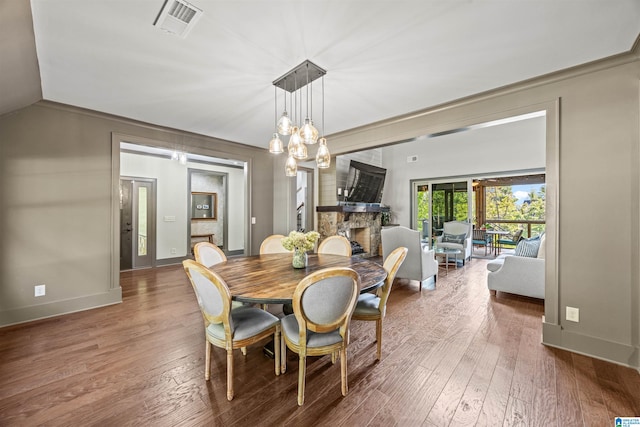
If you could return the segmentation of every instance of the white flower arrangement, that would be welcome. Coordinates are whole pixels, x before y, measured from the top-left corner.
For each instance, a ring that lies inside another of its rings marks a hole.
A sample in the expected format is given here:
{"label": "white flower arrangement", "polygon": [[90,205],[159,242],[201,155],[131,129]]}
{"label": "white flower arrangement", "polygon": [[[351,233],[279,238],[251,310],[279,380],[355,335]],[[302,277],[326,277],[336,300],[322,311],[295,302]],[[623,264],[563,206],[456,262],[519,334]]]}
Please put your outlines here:
{"label": "white flower arrangement", "polygon": [[320,235],[317,231],[312,231],[305,233],[295,231],[291,231],[288,236],[284,237],[282,240],[282,244],[284,248],[288,250],[301,251],[307,252],[313,249],[317,240],[319,239]]}

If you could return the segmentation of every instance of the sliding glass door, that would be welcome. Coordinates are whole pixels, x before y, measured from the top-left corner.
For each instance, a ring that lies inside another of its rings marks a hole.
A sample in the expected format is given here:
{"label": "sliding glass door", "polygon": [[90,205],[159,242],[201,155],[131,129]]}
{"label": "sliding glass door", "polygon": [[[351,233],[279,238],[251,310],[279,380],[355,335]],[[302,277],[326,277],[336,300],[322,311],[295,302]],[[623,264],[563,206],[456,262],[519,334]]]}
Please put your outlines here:
{"label": "sliding glass door", "polygon": [[434,181],[420,180],[412,181],[412,215],[411,220],[412,228],[421,231],[422,240],[431,246],[433,239],[442,233],[444,222],[453,221],[468,221],[471,216],[470,208],[472,204],[471,179],[466,180],[446,181]]}

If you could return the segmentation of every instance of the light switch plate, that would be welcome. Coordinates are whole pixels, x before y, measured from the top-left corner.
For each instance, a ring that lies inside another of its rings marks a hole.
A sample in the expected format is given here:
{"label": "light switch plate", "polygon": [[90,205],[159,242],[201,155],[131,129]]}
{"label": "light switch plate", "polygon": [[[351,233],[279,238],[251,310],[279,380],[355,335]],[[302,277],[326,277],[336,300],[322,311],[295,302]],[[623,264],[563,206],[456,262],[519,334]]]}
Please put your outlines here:
{"label": "light switch plate", "polygon": [[44,296],[46,293],[46,286],[43,284],[39,285],[35,285],[34,290],[34,295],[35,297]]}
{"label": "light switch plate", "polygon": [[566,320],[574,322],[579,322],[579,309],[577,308],[567,306],[566,309]]}

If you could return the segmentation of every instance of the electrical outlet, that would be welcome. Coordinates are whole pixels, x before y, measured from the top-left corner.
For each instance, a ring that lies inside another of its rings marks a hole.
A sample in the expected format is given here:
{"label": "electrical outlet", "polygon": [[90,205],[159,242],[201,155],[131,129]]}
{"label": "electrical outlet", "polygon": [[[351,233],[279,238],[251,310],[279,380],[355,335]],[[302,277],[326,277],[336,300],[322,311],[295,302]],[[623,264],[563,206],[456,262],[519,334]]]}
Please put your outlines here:
{"label": "electrical outlet", "polygon": [[171,254],[176,254],[177,252],[176,248],[171,248]]}
{"label": "electrical outlet", "polygon": [[566,306],[566,320],[574,322],[579,322],[579,309],[577,308]]}
{"label": "electrical outlet", "polygon": [[35,285],[34,290],[34,296],[37,297],[41,296],[45,296],[46,292],[46,286],[43,284],[39,285]]}
{"label": "electrical outlet", "polygon": [[251,224],[254,224],[255,226],[256,222],[256,217],[251,217]]}

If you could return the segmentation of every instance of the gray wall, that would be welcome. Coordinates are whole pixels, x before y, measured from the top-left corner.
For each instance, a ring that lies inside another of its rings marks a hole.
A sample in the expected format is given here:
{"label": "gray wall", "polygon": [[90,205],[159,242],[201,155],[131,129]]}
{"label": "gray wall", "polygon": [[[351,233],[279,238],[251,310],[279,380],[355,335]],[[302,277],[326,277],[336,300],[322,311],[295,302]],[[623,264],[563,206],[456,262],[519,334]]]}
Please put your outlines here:
{"label": "gray wall", "polygon": [[[0,233],[3,237],[0,244],[0,326],[120,302],[122,297],[115,269],[112,248],[114,238],[112,194],[113,190],[112,161],[119,163],[117,152],[114,160],[112,133],[132,135],[170,147],[178,144],[193,153],[248,161],[251,175],[249,204],[251,215],[258,217],[257,224],[246,228],[250,231],[250,246],[256,252],[263,238],[272,232],[273,216],[273,162],[267,151],[216,139],[178,132],[60,105],[43,102],[0,117]],[[47,296],[34,298],[34,285],[44,283],[47,287]]]}
{"label": "gray wall", "polygon": [[[422,138],[414,141],[388,146],[381,149],[383,162],[382,167],[387,168],[387,173],[382,202],[391,208],[392,222],[413,228],[410,222],[411,208],[407,202],[411,198],[410,180],[446,178],[528,170],[539,170],[545,168],[545,117],[538,117],[516,122],[453,133],[432,138]],[[418,160],[414,162],[408,162],[408,156],[417,156]]]}
{"label": "gray wall", "polygon": [[[334,155],[387,145],[420,136],[543,109],[547,110],[546,153],[548,233],[543,341],[547,344],[640,368],[640,205],[640,108],[640,63],[637,47],[634,52],[472,97],[445,105],[331,136],[330,143]],[[565,306],[580,308],[580,323],[565,321]],[[322,197],[328,199],[334,190],[321,181]],[[394,202],[394,209],[409,209],[409,199],[404,208]],[[335,184],[335,173],[327,178]],[[409,182],[398,184],[409,187]]]}

